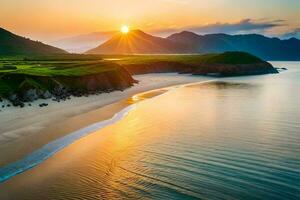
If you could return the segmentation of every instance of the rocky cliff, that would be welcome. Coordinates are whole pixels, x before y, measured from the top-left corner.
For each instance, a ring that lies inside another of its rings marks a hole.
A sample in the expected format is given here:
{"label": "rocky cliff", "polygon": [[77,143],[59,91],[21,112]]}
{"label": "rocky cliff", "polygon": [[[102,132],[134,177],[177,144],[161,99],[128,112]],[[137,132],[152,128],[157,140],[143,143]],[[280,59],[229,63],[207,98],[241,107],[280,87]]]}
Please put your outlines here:
{"label": "rocky cliff", "polygon": [[40,98],[45,99],[52,98],[56,101],[66,100],[71,96],[80,96],[99,93],[108,92],[115,90],[122,90],[131,86],[137,81],[133,79],[126,69],[122,67],[118,67],[117,70],[106,71],[99,73],[77,76],[39,76],[33,75],[12,73],[6,74],[0,74],[1,87],[1,96],[10,100],[14,106],[24,106],[24,102],[30,102]]}

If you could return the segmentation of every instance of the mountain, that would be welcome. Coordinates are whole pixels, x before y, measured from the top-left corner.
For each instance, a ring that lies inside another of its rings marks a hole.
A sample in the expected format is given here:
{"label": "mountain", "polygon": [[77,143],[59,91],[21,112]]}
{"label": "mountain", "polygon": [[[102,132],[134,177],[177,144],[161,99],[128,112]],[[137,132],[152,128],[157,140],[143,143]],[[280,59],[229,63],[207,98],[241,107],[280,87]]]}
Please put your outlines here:
{"label": "mountain", "polygon": [[56,54],[63,54],[67,53],[67,52],[61,49],[48,45],[42,43],[37,41],[33,41],[29,39],[16,35],[2,28],[0,28],[0,55],[35,55]]}
{"label": "mountain", "polygon": [[184,53],[189,53],[189,48],[184,44],[178,43],[174,41],[167,39],[150,35],[139,30],[134,30],[126,34],[119,33],[115,34],[112,38],[107,41],[99,46],[86,52],[88,54],[163,54]]}
{"label": "mountain", "polygon": [[100,44],[104,42],[113,36],[117,32],[112,31],[108,32],[96,32],[65,38],[55,41],[49,43],[53,45],[66,50],[69,52],[74,53],[81,53],[93,48],[97,47]]}
{"label": "mountain", "polygon": [[188,44],[194,48],[193,53],[220,53],[228,51],[241,51],[250,53],[261,58],[265,60],[300,60],[300,40],[293,38],[285,40],[281,40],[277,38],[269,38],[262,35],[255,34],[241,35],[214,34],[202,35],[198,35],[191,32],[183,31],[183,32],[174,34],[166,38],[171,41],[184,44]]}
{"label": "mountain", "polygon": [[300,40],[293,38],[285,40],[281,40],[277,38],[269,38],[262,35],[255,34],[241,35],[213,34],[203,35],[199,35],[192,32],[184,31],[183,32],[174,34],[166,38],[156,37],[145,33],[139,30],[132,31],[128,34],[124,34],[118,33],[106,42],[99,46],[86,52],[89,54],[194,54],[217,53],[221,53],[229,51],[241,51],[250,53],[265,60],[300,60]]}

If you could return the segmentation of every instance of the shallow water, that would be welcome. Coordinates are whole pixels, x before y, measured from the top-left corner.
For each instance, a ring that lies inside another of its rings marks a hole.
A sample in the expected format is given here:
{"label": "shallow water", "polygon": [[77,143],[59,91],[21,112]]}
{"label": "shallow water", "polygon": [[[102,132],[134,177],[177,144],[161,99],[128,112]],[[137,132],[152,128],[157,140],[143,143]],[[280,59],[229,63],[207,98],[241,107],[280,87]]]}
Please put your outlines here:
{"label": "shallow water", "polygon": [[[278,75],[272,75],[226,78],[217,81],[174,89],[164,94],[140,103],[121,120],[79,141],[31,172],[23,177],[31,177],[34,181],[15,191],[16,198],[29,199],[300,199],[300,191],[300,63],[294,62],[289,63],[273,62],[275,67],[287,67],[289,71],[284,71]],[[55,170],[48,169],[48,165],[55,165]]]}

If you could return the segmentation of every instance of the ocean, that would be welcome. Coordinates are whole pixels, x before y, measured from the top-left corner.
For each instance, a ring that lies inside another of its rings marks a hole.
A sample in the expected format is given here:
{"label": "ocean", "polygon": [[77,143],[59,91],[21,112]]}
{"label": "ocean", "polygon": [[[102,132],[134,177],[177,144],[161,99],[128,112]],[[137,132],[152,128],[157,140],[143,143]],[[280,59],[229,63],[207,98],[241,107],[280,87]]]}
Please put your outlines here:
{"label": "ocean", "polygon": [[278,74],[224,78],[197,84],[193,84],[183,87],[177,87],[161,95],[142,101],[131,107],[125,116],[102,129],[77,141],[71,148],[76,149],[76,153],[64,152],[66,159],[62,156],[55,162],[55,154],[51,163],[59,163],[55,171],[43,176],[31,186],[25,187],[22,198],[27,199],[273,199],[300,199],[300,62],[271,62],[276,67],[285,67],[289,69]]}

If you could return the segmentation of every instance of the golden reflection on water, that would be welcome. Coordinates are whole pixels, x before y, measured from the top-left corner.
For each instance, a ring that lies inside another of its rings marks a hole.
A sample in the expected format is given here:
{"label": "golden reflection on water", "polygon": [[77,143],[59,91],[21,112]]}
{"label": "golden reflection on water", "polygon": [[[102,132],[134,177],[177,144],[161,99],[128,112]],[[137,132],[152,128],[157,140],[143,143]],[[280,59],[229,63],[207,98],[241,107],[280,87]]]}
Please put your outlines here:
{"label": "golden reflection on water", "polygon": [[[192,143],[199,139],[199,145],[204,138],[214,138],[218,135],[214,132],[217,128],[218,122],[221,119],[217,102],[220,98],[220,94],[217,90],[207,89],[207,87],[201,88],[201,86],[191,86],[184,88],[180,88],[175,91],[169,91],[167,95],[160,96],[154,99],[150,99],[138,105],[136,109],[131,110],[129,114],[122,120],[95,133],[78,141],[69,147],[63,150],[53,157],[38,167],[41,173],[34,173],[30,176],[31,180],[35,180],[37,186],[41,184],[45,187],[38,189],[42,191],[32,191],[32,195],[24,191],[23,195],[27,195],[31,199],[38,199],[43,197],[44,194],[55,193],[62,197],[65,192],[84,198],[89,193],[93,196],[96,192],[101,198],[108,199],[121,198],[125,193],[128,198],[136,198],[143,197],[142,194],[151,194],[151,184],[157,184],[167,187],[176,188],[176,190],[183,190],[187,193],[193,195],[198,195],[194,192],[190,192],[186,187],[181,189],[173,185],[167,177],[160,176],[158,171],[151,167],[152,163],[156,165],[165,165],[166,160],[160,158],[160,154],[164,157],[167,155],[183,156],[186,152],[181,150],[187,141],[193,149]],[[162,94],[169,90],[165,89],[136,95],[126,101],[131,104]],[[55,179],[46,175],[55,173]],[[199,102],[190,101],[195,98]],[[219,87],[213,84],[213,86],[209,85],[209,87]],[[141,195],[137,190],[143,191]],[[47,178],[47,182],[41,181]],[[188,128],[183,125],[189,124]],[[189,141],[189,137],[194,141]],[[42,196],[37,196],[37,192]],[[55,170],[51,169],[52,165]],[[221,87],[225,87],[223,83]]]}
{"label": "golden reflection on water", "polygon": [[[51,194],[52,199],[71,199],[75,197],[79,199],[186,199],[190,198],[219,199],[230,199],[232,194],[238,200],[239,194],[254,199],[260,195],[272,199],[279,191],[286,197],[292,197],[296,190],[293,183],[297,177],[297,160],[299,150],[296,145],[299,137],[296,133],[300,124],[296,121],[299,113],[291,113],[285,116],[293,126],[289,124],[277,123],[277,114],[284,111],[283,106],[276,109],[260,109],[270,97],[266,93],[265,88],[258,85],[232,81],[234,82],[217,82],[195,86],[190,86],[178,89],[140,103],[121,120],[76,142],[39,166],[17,177],[21,187],[15,195],[24,199],[45,199]],[[154,92],[134,96],[126,101],[130,104],[135,103],[163,93],[168,90],[159,90]],[[277,91],[271,90],[272,96]],[[14,186],[8,190],[14,191]],[[285,130],[283,137],[281,130]]]}
{"label": "golden reflection on water", "polygon": [[131,97],[127,99],[127,103],[132,104],[142,101],[146,99],[148,99],[162,94],[168,91],[170,89],[157,89],[159,90],[155,90],[148,92],[141,93],[134,95]]}

